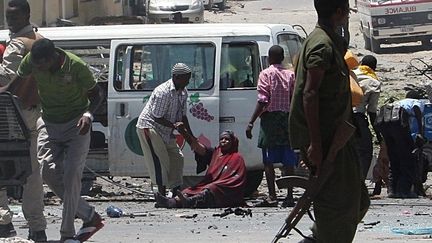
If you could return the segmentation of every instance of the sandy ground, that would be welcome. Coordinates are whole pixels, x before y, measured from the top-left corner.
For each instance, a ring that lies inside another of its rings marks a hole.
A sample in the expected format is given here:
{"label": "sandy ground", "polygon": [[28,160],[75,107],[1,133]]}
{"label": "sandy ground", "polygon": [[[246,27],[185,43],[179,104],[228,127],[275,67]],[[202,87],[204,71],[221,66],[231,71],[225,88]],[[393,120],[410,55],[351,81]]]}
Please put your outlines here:
{"label": "sandy ground", "polygon": [[[141,196],[98,179],[97,185],[103,185],[102,190],[99,186],[92,189],[93,196],[88,199],[104,217],[106,226],[88,242],[112,242],[116,243],[153,242],[270,242],[282,224],[289,210],[281,208],[251,208],[252,216],[237,216],[232,214],[222,218],[213,216],[214,213],[222,213],[224,209],[176,210],[156,209],[150,196]],[[426,198],[403,200],[387,199],[385,189],[381,197],[372,201],[372,205],[363,222],[359,224],[358,231],[354,242],[432,242],[431,233],[424,235],[400,235],[390,232],[394,228],[405,228],[412,229],[432,227],[432,216],[431,200]],[[260,1],[229,1],[230,8],[223,12],[215,11],[205,13],[206,22],[277,23],[302,24],[309,33],[315,25],[316,15],[311,0],[264,0]],[[401,90],[409,83],[418,84],[422,79],[409,68],[409,60],[416,57],[430,61],[431,51],[422,51],[415,47],[398,46],[388,49],[386,54],[376,55],[379,62],[378,74],[384,82],[384,97],[392,95],[401,95]],[[51,242],[58,242],[61,219],[61,208],[59,200],[55,198],[48,198],[46,204],[46,214],[48,222],[47,234]],[[354,13],[351,17],[352,46],[355,53],[362,55],[371,54],[363,48],[363,40],[358,31],[358,17]],[[116,182],[129,188],[149,192],[150,186],[147,179],[113,178]],[[14,202],[11,210],[16,212],[14,223],[20,237],[26,238],[28,229],[18,202]],[[120,218],[109,218],[104,211],[111,204],[124,210],[124,216]],[[308,235],[311,221],[305,216],[299,223],[299,228]],[[301,238],[296,232],[288,238],[279,242],[298,242]],[[11,239],[0,239],[0,242],[27,242]],[[259,190],[266,194],[266,186],[264,181]],[[80,227],[81,222],[77,219],[76,228]],[[296,191],[296,197],[300,196],[302,192]],[[284,192],[280,191],[278,195],[282,198]],[[368,183],[370,191],[373,184]],[[426,185],[431,185],[431,178]]]}

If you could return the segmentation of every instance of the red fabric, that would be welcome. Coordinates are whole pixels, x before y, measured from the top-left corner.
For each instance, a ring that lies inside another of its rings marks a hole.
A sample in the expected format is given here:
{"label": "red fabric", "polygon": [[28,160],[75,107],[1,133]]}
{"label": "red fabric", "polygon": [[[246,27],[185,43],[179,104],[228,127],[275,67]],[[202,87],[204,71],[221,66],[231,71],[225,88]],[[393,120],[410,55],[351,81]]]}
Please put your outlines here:
{"label": "red fabric", "polygon": [[214,150],[207,172],[202,181],[195,186],[184,189],[182,192],[190,196],[201,193],[205,189],[209,189],[212,193],[215,199],[216,207],[226,207],[242,205],[243,204],[244,188],[246,184],[246,169],[243,157],[237,152],[230,153],[223,156],[219,147]]}
{"label": "red fabric", "polygon": [[5,49],[5,46],[2,44],[0,44],[0,62],[2,60]]}

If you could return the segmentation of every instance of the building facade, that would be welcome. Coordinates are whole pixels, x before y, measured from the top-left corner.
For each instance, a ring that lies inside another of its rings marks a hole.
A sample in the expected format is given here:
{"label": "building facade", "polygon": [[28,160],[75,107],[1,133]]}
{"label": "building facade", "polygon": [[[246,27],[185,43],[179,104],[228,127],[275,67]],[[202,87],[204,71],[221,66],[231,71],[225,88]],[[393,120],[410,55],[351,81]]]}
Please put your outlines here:
{"label": "building facade", "polygon": [[[143,8],[144,4],[144,0],[28,0],[31,8],[31,22],[37,26],[59,26],[71,24],[82,25],[87,25],[94,17],[121,16],[141,15],[141,11],[136,11]],[[0,0],[0,29],[4,29],[7,28],[5,12],[9,0]]]}

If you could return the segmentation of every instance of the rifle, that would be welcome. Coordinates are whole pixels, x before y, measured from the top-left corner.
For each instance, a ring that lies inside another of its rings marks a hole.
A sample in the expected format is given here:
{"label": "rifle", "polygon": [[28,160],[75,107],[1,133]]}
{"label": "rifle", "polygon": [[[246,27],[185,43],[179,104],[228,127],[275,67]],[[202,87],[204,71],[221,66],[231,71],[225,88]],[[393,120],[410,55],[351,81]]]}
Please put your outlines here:
{"label": "rifle", "polygon": [[292,229],[293,229],[305,238],[309,238],[302,233],[296,226],[305,213],[308,213],[311,218],[313,219],[309,209],[312,203],[324,184],[334,171],[334,161],[338,153],[345,145],[349,140],[355,131],[355,127],[350,123],[344,120],[336,129],[329,151],[320,168],[320,172],[318,176],[310,174],[309,178],[297,176],[288,176],[280,178],[276,182],[279,188],[296,187],[304,188],[305,190],[304,194],[300,197],[295,206],[285,220],[285,222],[272,241],[272,243],[276,243],[279,239],[287,237]]}

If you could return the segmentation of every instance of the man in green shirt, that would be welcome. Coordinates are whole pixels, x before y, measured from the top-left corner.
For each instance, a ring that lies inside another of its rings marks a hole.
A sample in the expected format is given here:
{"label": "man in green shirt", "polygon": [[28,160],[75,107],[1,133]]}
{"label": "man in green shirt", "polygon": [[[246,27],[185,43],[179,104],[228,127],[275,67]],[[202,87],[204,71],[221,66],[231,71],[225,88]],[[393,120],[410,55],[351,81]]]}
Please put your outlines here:
{"label": "man in green shirt", "polygon": [[[341,36],[337,35],[335,29],[348,21],[349,9],[348,0],[313,0],[318,16],[318,25],[305,41],[301,52],[296,70],[296,84],[292,102],[289,124],[289,130],[291,146],[300,149],[306,162],[310,167],[312,173],[319,173],[321,163],[327,154],[337,127],[338,121],[351,121],[351,98],[349,80],[349,72],[344,60],[347,45]],[[316,220],[313,229],[313,239],[306,239],[302,242],[336,242],[343,243],[352,242],[358,224],[365,214],[370,203],[365,185],[361,178],[360,167],[352,142],[350,140],[338,153],[334,162],[335,167],[332,175],[325,183],[314,201],[314,212]]]}
{"label": "man in green shirt", "polygon": [[[38,137],[38,160],[42,167],[42,177],[55,194],[63,200],[62,226],[60,230],[61,242],[82,242],[88,239],[97,231],[103,227],[102,219],[98,213],[80,196],[82,175],[89,147],[91,123],[93,119],[92,114],[102,101],[103,94],[86,63],[73,54],[55,47],[52,41],[45,39],[39,39],[34,43],[30,53],[25,56],[20,65],[17,72],[18,78],[13,81],[11,85],[16,85],[26,77],[32,75],[36,81],[42,108],[42,117],[37,121]],[[82,219],[84,223],[80,231],[75,235],[74,221],[75,217]]]}

